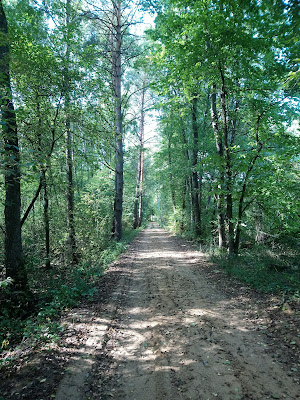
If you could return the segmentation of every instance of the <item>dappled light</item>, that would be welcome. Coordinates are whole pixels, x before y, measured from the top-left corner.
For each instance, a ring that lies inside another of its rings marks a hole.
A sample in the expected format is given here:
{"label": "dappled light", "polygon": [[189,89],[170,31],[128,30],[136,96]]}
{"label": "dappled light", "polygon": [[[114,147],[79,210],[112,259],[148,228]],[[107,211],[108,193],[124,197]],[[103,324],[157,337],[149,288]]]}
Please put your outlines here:
{"label": "dappled light", "polygon": [[[200,251],[194,250],[183,241],[152,223],[132,243],[127,252],[105,272],[93,303],[65,311],[62,321],[64,328],[60,345],[52,345],[41,359],[34,358],[28,365],[27,374],[34,373],[36,377],[32,377],[32,386],[22,386],[22,379],[11,386],[9,399],[19,398],[27,390],[29,394],[39,389],[41,399],[44,385],[52,385],[52,397],[58,400],[85,400],[114,398],[120,400],[176,400],[235,400],[281,399],[298,400],[299,382],[293,369],[288,371],[279,356],[279,350],[264,332],[268,322],[264,316],[257,317],[251,296],[247,289],[241,286],[235,290],[221,290],[220,280],[228,283],[224,274],[209,265],[207,258]],[[43,365],[49,365],[49,356],[52,361],[54,373],[43,369]],[[208,269],[214,275],[207,275]]]}
{"label": "dappled light", "polygon": [[[272,398],[278,395],[296,400],[297,387],[293,387],[290,377],[283,377],[281,366],[268,355],[268,347],[252,322],[245,319],[243,310],[235,309],[239,299],[238,294],[230,298],[214,288],[213,282],[208,282],[202,275],[201,270],[204,266],[200,252],[188,250],[175,238],[162,229],[148,229],[133,242],[133,246],[126,257],[125,275],[130,274],[130,282],[125,283],[124,289],[118,288],[113,296],[112,320],[97,318],[93,321],[92,338],[98,336],[99,343],[94,343],[94,348],[87,342],[84,347],[85,359],[78,362],[74,360],[74,370],[62,381],[62,387],[75,385],[78,390],[76,378],[82,368],[90,368],[89,377],[80,390],[87,389],[87,398],[105,395],[122,400],[143,399],[147,400],[160,399],[249,399]],[[59,388],[55,398],[62,400],[67,398]],[[91,353],[95,359],[91,366]]]}
{"label": "dappled light", "polygon": [[0,400],[269,400],[299,400],[300,312],[300,261],[299,220],[300,213],[299,58],[299,17],[297,0],[0,0],[0,385]]}

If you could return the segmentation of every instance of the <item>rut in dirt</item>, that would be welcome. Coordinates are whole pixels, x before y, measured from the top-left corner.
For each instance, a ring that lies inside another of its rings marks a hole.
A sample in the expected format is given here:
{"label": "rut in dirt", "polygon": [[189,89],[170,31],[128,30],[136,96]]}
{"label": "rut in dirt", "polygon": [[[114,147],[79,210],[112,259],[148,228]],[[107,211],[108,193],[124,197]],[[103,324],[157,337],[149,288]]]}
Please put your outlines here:
{"label": "rut in dirt", "polygon": [[126,264],[122,268],[123,278],[111,298],[105,313],[94,322],[88,344],[81,350],[91,355],[86,358],[79,357],[71,366],[71,370],[58,389],[55,399],[62,400],[69,398],[83,400],[90,399],[147,400],[178,399],[209,400],[213,399],[234,400],[286,399],[291,400],[299,399],[299,380],[284,367],[269,350],[264,337],[246,317],[245,309],[239,306],[239,297],[230,298],[201,273],[206,260],[200,252],[190,250],[184,242],[173,237],[166,231],[152,224],[136,239],[126,255]]}

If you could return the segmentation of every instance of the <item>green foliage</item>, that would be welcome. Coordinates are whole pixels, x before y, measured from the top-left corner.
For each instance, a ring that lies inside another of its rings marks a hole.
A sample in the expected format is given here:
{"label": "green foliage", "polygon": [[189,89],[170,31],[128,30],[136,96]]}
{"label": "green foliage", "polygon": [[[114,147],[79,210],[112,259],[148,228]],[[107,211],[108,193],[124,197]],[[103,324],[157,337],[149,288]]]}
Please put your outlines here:
{"label": "green foliage", "polygon": [[290,249],[283,252],[283,248],[277,247],[271,250],[269,246],[257,246],[246,250],[242,250],[238,257],[229,258],[226,254],[215,251],[211,258],[214,263],[225,270],[227,274],[236,278],[250,286],[262,292],[271,293],[284,293],[293,298],[299,297],[300,279],[300,272],[299,255],[294,250]]}
{"label": "green foliage", "polygon": [[59,339],[59,334],[63,331],[64,327],[59,323],[59,316],[62,310],[77,306],[82,299],[92,301],[98,292],[97,287],[97,283],[111,263],[116,260],[121,253],[125,251],[129,242],[138,234],[139,230],[131,230],[125,231],[123,239],[121,242],[111,241],[106,249],[98,254],[97,263],[92,261],[93,257],[82,261],[75,268],[68,265],[57,266],[46,274],[44,269],[33,268],[30,274],[30,286],[34,291],[36,300],[34,307],[28,308],[22,313],[18,307],[24,307],[25,301],[15,304],[8,295],[9,285],[1,285],[0,293],[1,303],[0,328],[0,352],[5,350],[23,340],[27,340],[32,345],[38,342],[52,342]]}
{"label": "green foliage", "polygon": [[[65,2],[58,1],[41,4],[14,0],[5,5],[11,40],[11,70],[21,155],[21,167],[22,217],[34,199],[34,204],[22,227],[22,239],[29,279],[28,286],[34,297],[34,306],[22,309],[23,299],[16,305],[11,302],[9,295],[10,280],[1,275],[0,292],[1,305],[0,330],[0,340],[4,341],[3,349],[15,344],[24,337],[35,340],[52,340],[59,331],[57,317],[62,309],[75,306],[82,297],[91,298],[97,293],[95,284],[102,276],[107,265],[114,260],[125,248],[132,235],[131,230],[134,191],[136,179],[136,153],[125,158],[124,240],[117,243],[112,240],[111,234],[113,214],[115,138],[114,134],[115,110],[111,72],[110,43],[105,27],[85,17],[83,2],[70,2],[68,10]],[[67,179],[65,160],[66,146],[65,138],[66,120],[70,121],[72,141],[74,216],[77,249],[79,261],[76,265],[70,265],[67,207],[66,203]],[[129,108],[134,107],[130,99],[132,77],[129,72],[128,80],[124,82],[128,99],[124,94],[124,131],[128,137],[135,135]],[[130,34],[124,40],[128,61],[136,57],[137,49]],[[0,215],[4,217],[4,191],[0,190]],[[49,260],[46,255],[47,219],[49,223]],[[4,247],[3,228],[0,232],[0,248]],[[3,251],[0,251],[1,269],[3,262]],[[0,187],[5,187],[1,176]],[[66,57],[66,47],[70,54]],[[66,90],[70,98],[67,102]],[[145,211],[149,202],[145,201]]]}
{"label": "green foliage", "polygon": [[[239,249],[239,240],[255,242],[259,236],[258,231],[263,230],[265,238],[274,237],[280,242],[289,238],[295,245],[299,244],[299,168],[297,163],[299,151],[299,132],[294,128],[299,114],[299,99],[296,95],[297,82],[295,21],[293,4],[278,2],[272,5],[268,0],[259,2],[201,1],[161,0],[157,6],[156,27],[148,32],[153,44],[151,59],[157,71],[157,78],[153,86],[160,96],[161,117],[159,123],[161,146],[155,158],[157,190],[160,201],[160,219],[164,225],[178,232],[195,235],[191,175],[196,172],[201,189],[197,189],[202,213],[200,241],[217,244],[218,236],[218,214],[225,218],[225,242],[229,243],[229,228],[233,226],[231,235]],[[196,146],[193,140],[193,128],[191,104],[197,98],[196,125],[199,133]],[[215,91],[215,125],[212,118],[213,93]],[[193,151],[197,152],[197,166],[192,161]],[[259,218],[256,212],[257,207],[261,209]],[[220,209],[216,208],[220,198]],[[241,230],[241,237],[235,234]],[[296,90],[285,90],[290,87]]]}
{"label": "green foliage", "polygon": [[[218,199],[223,199],[220,209],[225,216],[227,234],[230,223],[242,229],[241,242],[242,254],[232,262],[223,252],[214,258],[229,272],[262,291],[286,291],[296,294],[299,286],[299,270],[293,255],[283,256],[299,245],[299,133],[295,122],[299,111],[299,82],[296,10],[291,2],[253,1],[201,1],[173,0],[143,1],[143,5],[157,11],[156,27],[148,32],[152,44],[133,45],[133,35],[126,37],[124,28],[122,64],[136,68],[123,71],[123,126],[125,138],[123,224],[125,232],[123,241],[112,241],[111,234],[114,207],[115,117],[115,98],[113,94],[110,23],[99,26],[106,14],[88,20],[91,10],[85,13],[83,1],[71,2],[68,11],[64,1],[36,2],[11,0],[6,6],[11,42],[11,75],[20,143],[22,208],[23,215],[36,194],[36,200],[22,228],[23,242],[30,289],[34,294],[34,306],[25,295],[14,302],[10,294],[11,281],[1,276],[0,287],[1,312],[0,323],[0,345],[5,349],[21,340],[56,340],[61,330],[57,319],[62,309],[75,306],[82,297],[92,299],[97,292],[96,285],[107,265],[116,259],[136,233],[131,230],[136,181],[141,84],[148,87],[150,75],[160,115],[159,122],[160,147],[154,156],[146,149],[143,191],[143,224],[154,214],[161,225],[194,239],[213,247],[218,244]],[[66,119],[70,122],[72,141],[74,216],[79,263],[70,266],[66,197],[65,137]],[[196,173],[199,185],[197,192],[201,209],[201,233],[195,227],[191,177]],[[47,217],[50,231],[50,268],[46,270],[45,238]],[[218,133],[212,124],[212,95],[215,90]],[[231,196],[233,217],[226,216],[226,200]],[[4,216],[4,190],[0,190],[0,215]],[[223,154],[218,153],[215,146],[218,140],[223,142]],[[145,112],[154,105],[149,94],[145,106]],[[281,246],[281,253],[269,251],[272,245]],[[228,124],[227,143],[224,137],[224,118]],[[37,193],[43,176],[45,180],[43,190]],[[2,250],[5,240],[0,230],[0,245]],[[194,140],[194,127],[199,131],[198,140]],[[256,249],[255,243],[263,243],[264,247]],[[66,11],[70,21],[66,27]],[[1,268],[4,261],[0,250]],[[1,177],[0,188],[5,188]],[[70,98],[66,102],[66,90]]]}

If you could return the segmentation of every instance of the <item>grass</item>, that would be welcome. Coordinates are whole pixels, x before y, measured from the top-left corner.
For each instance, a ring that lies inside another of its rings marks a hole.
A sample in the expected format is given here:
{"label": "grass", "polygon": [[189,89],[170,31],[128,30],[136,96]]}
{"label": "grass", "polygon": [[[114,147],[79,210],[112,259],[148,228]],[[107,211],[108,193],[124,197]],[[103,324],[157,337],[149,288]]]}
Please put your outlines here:
{"label": "grass", "polygon": [[37,262],[27,266],[29,274],[29,283],[30,289],[34,294],[34,302],[28,307],[22,309],[26,299],[17,304],[10,295],[10,282],[4,282],[0,289],[0,302],[1,306],[0,323],[0,353],[5,352],[24,341],[32,346],[42,342],[54,342],[58,340],[63,329],[59,322],[59,316],[62,310],[75,306],[83,299],[92,300],[97,292],[97,283],[110,264],[117,259],[120,254],[126,250],[127,246],[139,232],[139,230],[129,230],[124,232],[123,238],[121,242],[111,241],[106,249],[83,260],[77,266],[72,266],[63,264],[54,266],[51,270],[47,271],[42,267],[36,267]]}
{"label": "grass", "polygon": [[251,287],[266,293],[285,293],[296,299],[300,299],[300,271],[299,258],[294,252],[286,250],[284,253],[276,249],[272,249],[263,246],[259,246],[248,250],[242,250],[239,256],[230,258],[225,254],[214,251],[211,257],[213,262],[226,271],[228,275],[232,276],[237,278]]}

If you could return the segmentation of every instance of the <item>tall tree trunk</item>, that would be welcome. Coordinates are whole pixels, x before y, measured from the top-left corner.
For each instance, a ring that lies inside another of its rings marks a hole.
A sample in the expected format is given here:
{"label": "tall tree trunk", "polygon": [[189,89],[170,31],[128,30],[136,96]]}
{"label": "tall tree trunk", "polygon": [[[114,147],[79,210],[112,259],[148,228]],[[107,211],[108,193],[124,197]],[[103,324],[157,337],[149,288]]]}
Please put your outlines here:
{"label": "tall tree trunk", "polygon": [[50,233],[49,210],[49,202],[47,186],[47,181],[46,172],[48,168],[48,163],[49,159],[46,156],[46,164],[44,161],[44,157],[42,139],[42,128],[43,130],[39,98],[38,94],[36,94],[37,109],[38,121],[38,128],[37,132],[38,146],[40,169],[40,181],[41,189],[43,189],[43,217],[44,221],[45,243],[45,269],[51,269],[50,256]]}
{"label": "tall tree trunk", "polygon": [[140,180],[139,199],[138,220],[138,227],[141,227],[142,223],[143,215],[143,190],[144,172],[144,149],[142,144],[142,148],[141,161],[141,171]]}
{"label": "tall tree trunk", "polygon": [[140,121],[139,144],[139,153],[137,175],[136,192],[135,197],[133,219],[133,228],[141,227],[142,223],[142,217],[143,195],[143,191],[144,169],[144,136],[145,114],[145,91],[146,93],[145,84],[145,80],[144,78],[141,99],[141,110]]}
{"label": "tall tree trunk", "polygon": [[67,206],[68,232],[68,239],[69,253],[72,263],[75,264],[78,262],[77,255],[76,234],[75,232],[74,209],[74,194],[73,171],[72,143],[72,138],[70,118],[69,114],[70,106],[70,96],[66,93],[65,100],[66,113],[65,128],[65,152],[66,164],[67,186],[66,194]]}
{"label": "tall tree trunk", "polygon": [[162,221],[162,217],[160,203],[160,199],[158,190],[156,188],[156,196],[157,202],[158,214],[160,223],[164,222]]}
{"label": "tall tree trunk", "polygon": [[70,90],[70,72],[69,68],[70,58],[69,29],[71,0],[66,0],[66,29],[67,33],[66,44],[66,50],[65,59],[66,65],[64,73],[64,86],[65,94],[64,92],[65,108],[65,152],[66,164],[67,186],[66,194],[67,206],[68,232],[68,250],[72,264],[76,264],[78,261],[74,215],[74,194],[73,171],[73,150],[71,126],[70,113],[71,101]]}
{"label": "tall tree trunk", "polygon": [[216,87],[214,84],[212,88],[211,99],[211,111],[212,125],[215,137],[217,153],[219,157],[219,168],[218,191],[217,196],[218,228],[219,244],[219,248],[225,248],[226,246],[225,224],[224,207],[224,168],[223,163],[224,151],[222,137],[220,134],[218,124],[218,119],[216,101]]}
{"label": "tall tree trunk", "polygon": [[173,211],[174,215],[176,215],[176,201],[174,185],[174,179],[172,171],[172,162],[171,143],[171,135],[168,136],[168,155],[169,173],[170,186],[171,196]]}
{"label": "tall tree trunk", "polygon": [[259,127],[261,119],[265,111],[265,109],[258,117],[256,124],[256,147],[257,145],[256,153],[253,157],[248,166],[247,172],[246,172],[239,200],[238,211],[238,215],[235,233],[234,248],[234,254],[238,254],[239,250],[241,233],[242,219],[244,213],[246,209],[251,203],[251,201],[244,207],[244,201],[249,178],[252,171],[255,165],[257,160],[259,157],[263,147],[263,143],[260,141],[259,134]]}
{"label": "tall tree trunk", "polygon": [[0,55],[0,101],[2,117],[1,119],[4,142],[4,164],[5,186],[5,207],[4,211],[5,221],[5,259],[6,277],[11,277],[14,282],[14,287],[22,290],[26,290],[27,284],[27,276],[24,263],[21,234],[21,199],[20,180],[21,176],[20,167],[20,158],[16,117],[12,97],[12,93],[10,79],[10,68],[9,64],[10,60],[9,49],[8,29],[7,22],[3,7],[2,0],[0,0],[0,32],[1,36]]}
{"label": "tall tree trunk", "polygon": [[181,214],[180,231],[183,232],[184,232],[185,228],[185,219],[186,207],[186,203],[187,185],[188,187],[187,179],[184,180],[184,181],[182,193],[182,209]]}
{"label": "tall tree trunk", "polygon": [[115,163],[115,186],[114,209],[113,234],[116,240],[121,240],[122,236],[122,225],[123,203],[123,127],[122,104],[121,82],[122,78],[121,57],[122,38],[121,25],[121,1],[119,0],[114,3],[114,20],[115,26],[112,27],[114,31],[112,35],[113,39],[113,46],[112,50],[113,58],[112,72],[113,76],[113,83],[115,102],[115,136],[116,140]]}
{"label": "tall tree trunk", "polygon": [[[186,211],[186,197],[187,191],[189,194],[189,200],[192,200],[191,177],[189,174],[185,179],[184,186],[183,195],[182,210],[181,229],[183,232],[184,228],[184,219]],[[186,134],[182,117],[180,118],[182,126],[181,130],[182,138],[182,139],[184,151],[186,158],[187,165],[190,166],[190,155],[188,150],[188,146]]]}
{"label": "tall tree trunk", "polygon": [[[189,225],[188,229],[190,230],[194,229],[195,225],[194,203],[193,190],[193,178],[192,171],[190,171],[185,180],[185,196],[186,198],[186,193],[188,193],[189,207]],[[189,151],[188,146],[188,142],[185,129],[184,128],[184,123],[182,117],[181,120],[182,127],[181,131],[182,135],[182,140],[187,163],[189,167],[191,167],[193,156],[192,152]],[[185,198],[183,202],[184,208],[186,211],[186,200]]]}
{"label": "tall tree trunk", "polygon": [[[142,226],[143,214],[143,180],[143,168],[142,170],[142,178],[140,192],[139,197],[139,201],[138,218],[138,227],[140,227]],[[143,153],[142,158],[144,158],[144,154]]]}
{"label": "tall tree trunk", "polygon": [[136,185],[135,196],[133,214],[133,229],[136,229],[138,226],[138,219],[139,201],[139,191],[140,173],[140,165],[141,161],[140,156],[141,156],[140,149],[139,150],[138,164],[137,171]]}
{"label": "tall tree trunk", "polygon": [[230,146],[228,138],[228,124],[227,117],[226,96],[225,79],[221,65],[219,67],[222,82],[221,91],[221,111],[223,130],[223,139],[225,158],[226,184],[226,216],[228,227],[228,247],[229,255],[232,255],[234,252],[234,235],[233,212],[232,185],[232,170],[231,159]]}
{"label": "tall tree trunk", "polygon": [[198,152],[199,132],[197,120],[197,107],[198,101],[197,97],[194,97],[192,103],[192,121],[193,139],[192,162],[192,197],[193,211],[195,227],[195,232],[197,236],[201,235],[201,213],[199,199],[199,184],[197,167],[198,161]]}
{"label": "tall tree trunk", "polygon": [[47,184],[46,173],[46,169],[43,169],[42,172],[43,187],[44,197],[43,202],[44,200],[43,209],[44,224],[45,234],[45,248],[46,256],[45,265],[46,269],[50,269],[51,268],[50,255],[50,232],[49,211],[49,201]]}
{"label": "tall tree trunk", "polygon": [[143,88],[141,100],[141,110],[140,131],[140,140],[141,160],[141,164],[140,168],[141,172],[140,175],[139,196],[139,200],[138,221],[138,227],[141,227],[142,223],[143,213],[143,195],[144,173],[144,158],[145,154],[144,150],[144,146],[145,124],[145,96],[146,92],[145,83],[146,83],[144,78],[143,84]]}

